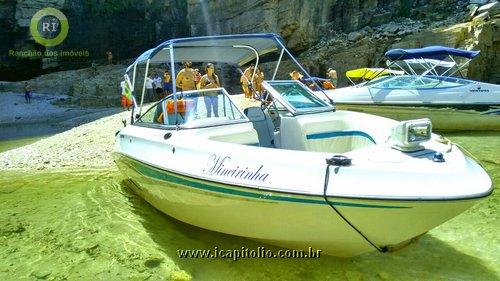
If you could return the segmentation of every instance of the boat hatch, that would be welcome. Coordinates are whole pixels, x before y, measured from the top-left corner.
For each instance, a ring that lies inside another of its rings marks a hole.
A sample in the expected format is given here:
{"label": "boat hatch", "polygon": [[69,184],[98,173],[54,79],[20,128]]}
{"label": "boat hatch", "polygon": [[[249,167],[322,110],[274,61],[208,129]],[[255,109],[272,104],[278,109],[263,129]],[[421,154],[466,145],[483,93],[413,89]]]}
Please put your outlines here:
{"label": "boat hatch", "polygon": [[263,86],[272,97],[274,102],[277,107],[283,107],[293,115],[333,111],[334,107],[321,99],[314,95],[312,91],[301,82],[294,80],[276,80],[274,81],[264,81]]}

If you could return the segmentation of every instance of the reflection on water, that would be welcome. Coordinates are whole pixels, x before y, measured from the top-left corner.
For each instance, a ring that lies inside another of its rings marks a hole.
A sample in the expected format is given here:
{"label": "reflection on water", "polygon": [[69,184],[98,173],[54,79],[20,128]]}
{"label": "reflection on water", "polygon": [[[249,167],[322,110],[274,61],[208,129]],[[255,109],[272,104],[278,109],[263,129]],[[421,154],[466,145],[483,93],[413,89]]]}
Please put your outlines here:
{"label": "reflection on water", "polygon": [[[351,280],[429,280],[496,280],[500,279],[499,258],[499,241],[497,231],[500,227],[498,215],[499,198],[496,193],[458,217],[424,235],[419,241],[397,252],[387,254],[371,253],[350,259],[323,256],[319,259],[241,259],[237,261],[230,259],[179,259],[177,249],[239,249],[244,246],[250,249],[265,246],[268,250],[278,248],[250,240],[204,230],[178,222],[159,212],[129,190],[116,170],[65,171],[36,173],[0,172],[0,280],[24,278],[70,279],[112,279],[163,280],[172,276],[184,277],[186,272],[196,280],[307,280],[311,279],[326,280],[346,279]],[[500,145],[499,134],[474,135],[476,134],[448,135],[479,157],[496,184],[500,182],[500,166],[497,162]]]}

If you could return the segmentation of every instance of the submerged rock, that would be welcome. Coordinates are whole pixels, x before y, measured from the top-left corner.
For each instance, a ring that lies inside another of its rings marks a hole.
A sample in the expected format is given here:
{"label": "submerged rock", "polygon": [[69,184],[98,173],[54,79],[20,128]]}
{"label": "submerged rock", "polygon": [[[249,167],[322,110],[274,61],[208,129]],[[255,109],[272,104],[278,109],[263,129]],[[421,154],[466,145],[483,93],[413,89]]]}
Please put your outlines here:
{"label": "submerged rock", "polygon": [[149,268],[153,268],[157,267],[162,263],[164,259],[162,258],[156,257],[152,257],[154,258],[150,258],[144,262],[144,265]]}
{"label": "submerged rock", "polygon": [[37,270],[33,271],[31,275],[37,278],[38,279],[45,279],[52,273],[51,270],[47,269],[43,269],[45,270]]}
{"label": "submerged rock", "polygon": [[27,231],[26,230],[25,226],[21,223],[16,221],[10,221],[5,224],[1,225],[0,230],[0,236],[8,236],[14,234],[19,234],[25,231]]}
{"label": "submerged rock", "polygon": [[170,279],[173,281],[188,281],[192,280],[192,278],[186,271],[182,270],[177,270],[179,271],[175,271],[171,274]]}
{"label": "submerged rock", "polygon": [[363,279],[363,274],[361,272],[355,271],[347,271],[345,274],[346,280],[351,281],[362,281]]}

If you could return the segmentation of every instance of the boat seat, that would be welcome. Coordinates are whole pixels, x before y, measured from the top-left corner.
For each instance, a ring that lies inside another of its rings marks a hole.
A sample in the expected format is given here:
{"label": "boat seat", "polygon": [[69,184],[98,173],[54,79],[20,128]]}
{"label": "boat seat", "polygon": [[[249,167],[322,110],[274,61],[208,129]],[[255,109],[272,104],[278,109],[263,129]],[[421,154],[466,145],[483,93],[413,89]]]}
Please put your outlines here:
{"label": "boat seat", "polygon": [[274,135],[274,126],[270,117],[269,114],[265,113],[260,107],[249,107],[244,110],[244,114],[248,117],[257,133],[259,141],[259,145],[262,147],[275,147]]}

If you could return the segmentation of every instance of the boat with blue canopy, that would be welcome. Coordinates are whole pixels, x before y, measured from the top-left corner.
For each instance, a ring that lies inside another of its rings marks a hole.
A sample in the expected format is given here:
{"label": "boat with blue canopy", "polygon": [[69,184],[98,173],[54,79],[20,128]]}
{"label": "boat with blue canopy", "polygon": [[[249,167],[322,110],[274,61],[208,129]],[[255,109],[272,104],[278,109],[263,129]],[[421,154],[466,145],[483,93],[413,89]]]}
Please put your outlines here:
{"label": "boat with blue canopy", "polygon": [[461,57],[469,59],[472,59],[479,55],[480,51],[471,51],[460,49],[453,48],[442,46],[430,46],[426,47],[413,49],[393,49],[386,52],[385,55],[386,58],[392,61],[412,59],[419,59],[423,58],[443,60],[448,57],[453,56]]}
{"label": "boat with blue canopy", "polygon": [[[129,180],[134,191],[157,209],[180,221],[210,230],[244,237],[283,247],[306,250],[311,247],[330,255],[349,257],[372,251],[385,252],[407,244],[431,229],[459,214],[492,192],[491,180],[481,166],[454,144],[432,132],[432,123],[427,119],[399,122],[385,118],[361,113],[338,110],[325,96],[320,97],[300,81],[286,79],[291,70],[299,70],[307,78],[312,78],[286,48],[282,39],[277,34],[249,34],[186,38],[170,40],[142,54],[127,70],[137,101],[129,123],[117,133],[114,156],[117,166]],[[215,86],[183,91],[175,88],[172,94],[156,102],[144,103],[145,81],[149,70],[170,69],[174,83],[181,63],[188,60],[198,67],[205,66],[209,74],[213,65],[222,82]],[[238,106],[239,74],[251,63],[266,73],[266,79],[262,84],[269,99],[260,106],[242,108]]]}
{"label": "boat with blue canopy", "polygon": [[[500,130],[500,86],[495,84],[480,82],[466,79],[463,70],[481,52],[464,50],[440,46],[432,46],[417,49],[395,49],[387,51],[385,55],[387,59],[387,69],[381,69],[372,75],[378,78],[349,87],[327,91],[327,95],[334,100],[340,108],[370,113],[400,120],[430,117],[436,130]],[[403,75],[381,76],[385,70],[402,71]]]}

